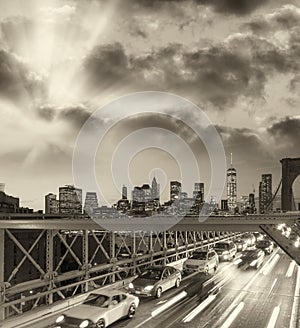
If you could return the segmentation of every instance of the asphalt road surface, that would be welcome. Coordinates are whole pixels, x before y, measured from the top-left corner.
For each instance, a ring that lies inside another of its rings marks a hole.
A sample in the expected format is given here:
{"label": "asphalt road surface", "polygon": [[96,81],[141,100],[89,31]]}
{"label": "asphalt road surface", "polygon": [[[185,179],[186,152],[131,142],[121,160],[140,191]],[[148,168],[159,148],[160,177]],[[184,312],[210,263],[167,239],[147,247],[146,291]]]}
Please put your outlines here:
{"label": "asphalt road surface", "polygon": [[[300,276],[300,269],[291,259],[277,248],[271,255],[265,257],[262,267],[258,270],[252,269],[245,270],[238,267],[234,262],[222,262],[215,275],[210,277],[199,274],[184,278],[179,289],[174,288],[164,293],[160,299],[148,298],[140,298],[141,302],[134,318],[121,320],[109,327],[116,328],[124,328],[153,327],[165,328],[169,327],[202,328],[295,328],[300,327],[298,314],[300,313],[299,300]],[[203,281],[211,278],[220,289],[219,293],[208,296],[203,289]],[[53,327],[58,314],[50,318],[44,319],[35,324],[31,324],[28,328],[44,328]]]}

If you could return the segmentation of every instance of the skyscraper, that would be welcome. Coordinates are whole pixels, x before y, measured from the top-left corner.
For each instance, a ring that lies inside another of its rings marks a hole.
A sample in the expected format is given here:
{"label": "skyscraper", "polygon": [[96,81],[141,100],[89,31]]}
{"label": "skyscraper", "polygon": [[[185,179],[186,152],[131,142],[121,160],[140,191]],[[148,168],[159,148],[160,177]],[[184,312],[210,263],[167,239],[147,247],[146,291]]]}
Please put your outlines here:
{"label": "skyscraper", "polygon": [[204,200],[204,183],[203,183],[198,182],[194,184],[193,198],[199,202],[203,202]]}
{"label": "skyscraper", "polygon": [[45,214],[58,214],[59,212],[59,200],[58,200],[56,195],[52,193],[50,193],[45,196]]}
{"label": "skyscraper", "polygon": [[86,195],[84,206],[84,212],[88,214],[93,214],[94,210],[94,209],[98,207],[98,203],[97,194],[96,192],[87,192]]}
{"label": "skyscraper", "polygon": [[222,199],[221,202],[221,210],[224,211],[228,211],[228,199]]}
{"label": "skyscraper", "polygon": [[152,195],[152,199],[159,200],[160,196],[160,192],[159,187],[160,187],[156,180],[155,176],[152,180],[151,189]]}
{"label": "skyscraper", "polygon": [[249,200],[250,212],[251,214],[256,213],[255,197],[255,194],[253,193],[249,193]]}
{"label": "skyscraper", "polygon": [[76,188],[72,185],[67,185],[63,187],[59,187],[59,212],[63,214],[81,214],[82,212],[82,190],[78,188]]}
{"label": "skyscraper", "polygon": [[237,206],[237,174],[235,168],[233,168],[232,163],[232,153],[231,155],[231,164],[227,171],[227,193],[228,207],[229,211],[233,213],[235,210]]}
{"label": "skyscraper", "polygon": [[124,185],[123,184],[122,191],[122,199],[127,199],[127,187]]}
{"label": "skyscraper", "polygon": [[260,213],[265,213],[273,210],[272,197],[272,174],[262,174],[262,179],[259,185],[259,209]]}
{"label": "skyscraper", "polygon": [[174,201],[174,200],[179,198],[181,193],[181,183],[177,181],[170,181],[170,200],[173,201]]}
{"label": "skyscraper", "polygon": [[145,211],[145,193],[142,187],[136,186],[135,186],[132,192],[132,210],[136,212],[141,212]]}

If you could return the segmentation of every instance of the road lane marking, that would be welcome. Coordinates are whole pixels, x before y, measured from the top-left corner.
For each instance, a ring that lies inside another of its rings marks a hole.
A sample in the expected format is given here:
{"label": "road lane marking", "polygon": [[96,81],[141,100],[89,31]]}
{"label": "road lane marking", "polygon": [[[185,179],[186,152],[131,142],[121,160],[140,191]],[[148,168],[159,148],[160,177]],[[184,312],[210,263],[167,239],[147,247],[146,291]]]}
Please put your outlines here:
{"label": "road lane marking", "polygon": [[270,318],[267,328],[273,328],[277,325],[276,324],[279,314],[280,310],[280,306],[279,305],[275,307]]}
{"label": "road lane marking", "polygon": [[291,261],[291,262],[285,276],[286,278],[290,278],[292,276],[295,266],[296,266],[296,262],[295,261]]}
{"label": "road lane marking", "polygon": [[275,278],[275,279],[269,291],[268,295],[270,295],[270,294],[274,287],[277,282],[278,278]]}
{"label": "road lane marking", "polygon": [[280,259],[280,255],[278,254],[276,254],[272,260],[265,268],[262,273],[264,274],[262,275],[268,275],[272,270],[275,266],[279,260]]}
{"label": "road lane marking", "polygon": [[273,259],[277,253],[279,249],[277,249],[270,257],[267,261],[255,274],[246,285],[242,288],[240,292],[228,308],[224,311],[223,315],[219,318],[218,322],[223,321],[222,318],[226,318],[227,316],[241,299],[248,290],[255,280],[262,272],[265,268]]}
{"label": "road lane marking", "polygon": [[158,315],[176,303],[182,299],[187,296],[187,292],[185,291],[183,291],[177,295],[159,307],[158,308],[151,312],[151,316],[154,317]]}
{"label": "road lane marking", "polygon": [[186,291],[182,291],[177,295],[169,300],[165,303],[153,311],[151,312],[151,316],[146,319],[142,322],[136,326],[135,326],[136,328],[140,327],[144,327],[145,323],[146,323],[152,319],[156,316],[160,314],[182,299],[187,296],[187,292]]}
{"label": "road lane marking", "polygon": [[184,323],[189,322],[195,318],[201,311],[205,309],[208,305],[212,303],[216,297],[216,295],[210,295],[194,309],[187,315],[182,320]]}
{"label": "road lane marking", "polygon": [[229,328],[233,322],[239,314],[243,308],[244,306],[244,302],[240,302],[239,304],[229,316],[221,327],[222,328]]}
{"label": "road lane marking", "polygon": [[296,328],[297,326],[298,307],[299,305],[300,287],[300,267],[298,264],[297,266],[297,274],[295,290],[291,316],[289,328]]}

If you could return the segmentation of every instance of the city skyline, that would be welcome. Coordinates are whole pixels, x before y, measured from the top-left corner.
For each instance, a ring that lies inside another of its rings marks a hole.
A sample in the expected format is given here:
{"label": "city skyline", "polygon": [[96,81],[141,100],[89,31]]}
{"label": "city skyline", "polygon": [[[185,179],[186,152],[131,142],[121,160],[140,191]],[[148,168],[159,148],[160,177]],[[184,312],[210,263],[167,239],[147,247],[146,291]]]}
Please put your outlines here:
{"label": "city skyline", "polygon": [[[252,194],[257,203],[257,207],[262,214],[265,210],[273,210],[280,208],[281,204],[279,203],[280,189],[275,191],[278,186],[272,186],[272,173],[261,173],[261,180],[256,189],[253,183],[248,189],[250,190],[248,194],[243,194],[238,192],[238,173],[233,166],[231,153],[231,163],[227,170],[227,179],[224,188],[223,197],[221,197],[217,203],[220,209],[223,207],[222,202],[226,200],[226,206],[229,211],[235,213],[235,208],[244,207],[246,198],[249,200]],[[182,188],[182,181],[171,180],[164,186],[170,198],[161,198],[159,181],[154,175],[151,182],[147,183],[143,182],[141,186],[133,186],[129,193],[130,197],[128,197],[128,189],[126,185],[122,184],[120,195],[108,205],[114,207],[119,200],[129,200],[134,201],[134,191],[150,188],[150,192],[149,197],[154,199],[157,198],[161,203],[166,202],[173,201],[177,198],[195,198],[199,197],[198,193],[201,192],[201,201],[209,203],[214,198],[213,194],[211,199],[206,199],[205,192],[204,182],[194,182],[192,192],[188,192]],[[37,211],[45,210],[45,213],[59,213],[61,190],[68,189],[74,190],[75,198],[79,197],[81,204],[76,206],[81,208],[78,213],[82,212],[86,205],[87,198],[92,197],[92,202],[98,203],[99,193],[89,190],[84,190],[79,186],[74,186],[74,184],[67,184],[59,188],[59,199],[54,192],[49,192],[43,196],[45,200],[43,204],[42,208],[32,208]],[[11,195],[5,192],[5,183],[0,182],[1,190],[9,197],[17,199],[22,206],[22,201],[18,195]],[[299,198],[294,195],[294,205],[297,209]],[[100,207],[108,204],[103,203],[99,203]],[[56,209],[52,212],[49,208],[51,207]],[[154,193],[157,196],[153,196],[153,187]],[[28,210],[30,207],[23,208]],[[83,196],[85,194],[85,201]],[[272,205],[270,202],[272,199]]]}
{"label": "city skyline", "polygon": [[[228,178],[224,190],[227,190],[227,198],[221,198],[217,203],[220,210],[223,207],[222,202],[226,200],[226,207],[230,212],[234,213],[236,208],[245,206],[247,202],[254,203],[255,198],[258,202],[258,209],[262,213],[266,210],[273,210],[274,203],[272,207],[270,201],[277,202],[279,195],[275,193],[272,187],[272,174],[267,173],[261,174],[262,179],[256,194],[255,189],[247,195],[241,195],[237,196],[237,173],[231,164],[227,171]],[[115,207],[119,201],[126,200],[133,202],[141,197],[139,190],[145,192],[143,196],[145,203],[147,200],[157,199],[159,204],[173,202],[177,199],[183,199],[187,198],[194,199],[198,199],[202,202],[209,203],[216,198],[206,199],[205,190],[205,186],[203,182],[194,182],[194,188],[191,194],[182,189],[182,183],[178,181],[169,181],[169,199],[161,199],[160,191],[160,185],[154,176],[150,184],[143,183],[143,186],[134,186],[130,193],[131,197],[128,197],[127,186],[123,184],[121,193],[118,199],[116,199],[109,206]],[[59,193],[58,199],[56,194],[51,192],[47,193],[44,197],[45,201],[44,206],[45,213],[51,214],[62,213],[61,208],[66,207],[73,207],[72,203],[75,202],[76,213],[89,212],[88,207],[92,208],[104,206],[106,204],[98,203],[98,194],[94,191],[83,191],[80,187],[68,184],[68,185],[58,187]],[[6,194],[8,198],[9,196],[21,202],[16,196]],[[1,183],[2,187],[1,191],[5,193],[5,184]],[[232,181],[232,169],[235,174]],[[65,205],[60,204],[62,201]],[[138,193],[135,195],[135,190]],[[149,188],[149,194],[147,191]],[[295,206],[297,206],[295,201]],[[279,208],[280,206],[275,207]]]}
{"label": "city skyline", "polygon": [[[261,173],[272,173],[274,189],[279,184],[281,172],[280,157],[299,157],[300,121],[299,62],[300,8],[296,1],[244,1],[239,5],[226,1],[222,3],[193,0],[175,1],[75,1],[69,0],[47,1],[28,0],[24,6],[17,0],[0,2],[0,116],[1,122],[0,181],[6,183],[6,192],[20,197],[22,207],[43,208],[43,196],[60,185],[72,183],[72,154],[77,136],[84,122],[96,109],[113,100],[129,93],[152,90],[174,93],[191,101],[204,110],[221,136],[226,154],[234,153],[234,165],[239,175],[238,197],[251,192],[253,183],[258,189]],[[98,181],[105,185],[108,199],[112,202],[120,193],[103,167],[110,167],[109,155],[123,139],[137,129],[154,126],[170,130],[185,140],[196,155],[201,168],[201,179],[208,187],[210,180],[209,158],[203,146],[190,130],[171,120],[162,120],[155,116],[143,118],[132,118],[119,124],[110,134],[101,150],[104,155],[96,169]],[[134,185],[141,185],[147,175],[159,165],[169,180],[182,181],[183,189],[192,192],[191,183],[182,178],[174,159],[165,152],[151,149],[135,155],[130,166],[131,176]],[[170,149],[177,144],[166,139],[162,131],[153,137]],[[297,198],[300,194],[299,177],[294,188]],[[174,108],[183,118],[187,115],[183,108]]]}

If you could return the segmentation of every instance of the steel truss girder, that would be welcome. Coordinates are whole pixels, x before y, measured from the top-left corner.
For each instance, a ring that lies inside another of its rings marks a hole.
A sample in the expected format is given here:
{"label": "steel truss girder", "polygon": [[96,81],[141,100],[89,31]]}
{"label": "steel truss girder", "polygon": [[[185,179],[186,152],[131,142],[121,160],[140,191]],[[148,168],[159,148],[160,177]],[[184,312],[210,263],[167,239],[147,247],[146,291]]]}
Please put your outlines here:
{"label": "steel truss girder", "polygon": [[[65,293],[68,289],[73,288],[73,295],[79,287],[83,291],[87,291],[90,286],[97,286],[123,279],[124,273],[133,274],[138,272],[150,264],[157,263],[168,263],[186,257],[189,253],[195,249],[208,246],[215,241],[211,239],[212,234],[208,232],[180,232],[178,231],[159,234],[147,233],[137,232],[126,237],[119,238],[120,244],[130,251],[129,244],[131,244],[131,253],[128,259],[120,260],[116,259],[116,241],[119,234],[111,232],[102,232],[101,239],[96,232],[87,230],[78,231],[70,243],[67,242],[61,232],[56,230],[47,230],[45,238],[46,247],[45,248],[46,269],[39,272],[43,274],[43,279],[33,281],[27,288],[25,284],[12,286],[3,292],[2,310],[10,308],[17,313],[22,312],[22,307],[17,307],[23,302],[31,302],[33,308],[41,302],[49,304],[55,301],[53,297],[55,293],[61,298],[65,298]],[[67,254],[71,254],[79,266],[79,270],[63,273],[58,272],[60,267]],[[66,247],[66,251],[59,262],[55,267],[53,258],[54,254],[54,238],[60,241]],[[92,263],[98,251],[102,251],[103,256],[111,262],[93,266]],[[27,296],[23,299],[19,299],[13,300],[12,296],[29,289],[34,291],[38,289],[38,294]],[[76,240],[81,240],[82,250],[81,255],[77,254],[72,248]],[[89,251],[89,244],[88,242],[90,238],[97,242],[97,248],[92,252]],[[109,250],[106,250],[102,242],[109,237]],[[146,252],[141,256],[138,255],[138,250],[143,247]],[[20,247],[29,259],[30,257],[30,249],[24,252],[24,248]],[[65,286],[59,286],[65,281],[70,281],[74,281]],[[234,234],[224,234],[224,238],[231,238]],[[11,232],[6,229],[8,236],[13,236]],[[38,265],[33,258],[33,265]],[[0,230],[4,235],[4,230]],[[103,274],[104,269],[107,273]]]}
{"label": "steel truss girder", "polygon": [[21,265],[16,267],[14,271],[11,275],[9,279],[9,281],[13,278],[19,269],[22,264],[23,264],[26,258],[31,262],[40,273],[42,275],[46,274],[45,273],[45,272],[41,267],[30,254],[42,236],[44,234],[45,230],[42,231],[28,251],[23,246],[13,234],[10,230],[7,229],[5,230],[7,234],[14,243],[21,251],[24,255],[24,256],[20,263]]}

